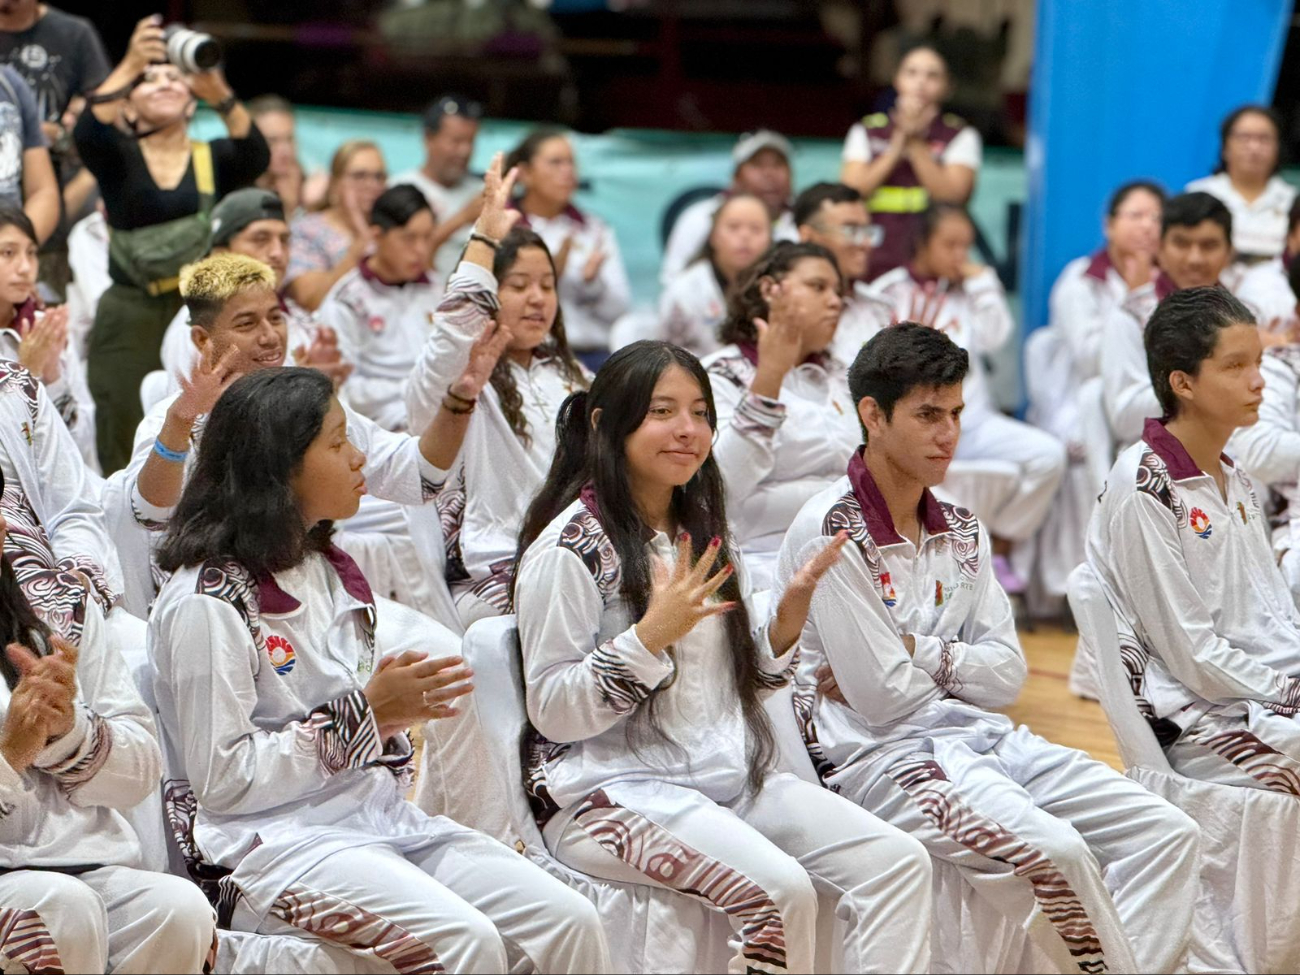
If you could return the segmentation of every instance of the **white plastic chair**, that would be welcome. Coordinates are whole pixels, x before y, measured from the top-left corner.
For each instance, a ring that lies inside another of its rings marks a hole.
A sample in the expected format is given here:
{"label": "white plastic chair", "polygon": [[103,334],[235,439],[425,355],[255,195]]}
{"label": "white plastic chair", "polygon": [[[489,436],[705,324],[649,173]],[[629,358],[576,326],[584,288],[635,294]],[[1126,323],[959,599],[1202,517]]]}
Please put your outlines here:
{"label": "white plastic chair", "polygon": [[1126,769],[1126,775],[1189,814],[1201,828],[1201,888],[1193,924],[1193,940],[1186,960],[1188,971],[1289,972],[1300,970],[1300,900],[1288,894],[1300,881],[1300,800],[1278,793],[1190,779],[1175,771],[1138,708],[1121,658],[1119,631],[1112,607],[1095,572],[1085,562],[1070,575],[1069,600],[1081,634],[1093,648],[1098,693]]}

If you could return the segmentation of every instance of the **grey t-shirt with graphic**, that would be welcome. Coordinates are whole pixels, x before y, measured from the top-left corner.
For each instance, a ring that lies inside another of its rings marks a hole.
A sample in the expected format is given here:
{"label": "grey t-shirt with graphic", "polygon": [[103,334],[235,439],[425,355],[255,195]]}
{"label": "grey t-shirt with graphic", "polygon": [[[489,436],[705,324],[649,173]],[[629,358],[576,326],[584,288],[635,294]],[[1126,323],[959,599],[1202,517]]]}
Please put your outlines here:
{"label": "grey t-shirt with graphic", "polygon": [[22,207],[23,201],[23,154],[27,149],[46,147],[34,95],[24,79],[9,65],[0,65],[0,200]]}

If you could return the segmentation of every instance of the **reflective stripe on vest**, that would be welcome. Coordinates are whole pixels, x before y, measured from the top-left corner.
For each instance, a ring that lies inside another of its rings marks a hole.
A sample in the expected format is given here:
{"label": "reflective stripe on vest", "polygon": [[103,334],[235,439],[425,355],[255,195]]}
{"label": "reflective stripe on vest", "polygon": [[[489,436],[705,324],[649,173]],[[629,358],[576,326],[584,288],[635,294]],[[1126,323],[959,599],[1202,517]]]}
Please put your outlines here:
{"label": "reflective stripe on vest", "polygon": [[868,206],[871,211],[877,213],[898,213],[903,214],[920,213],[927,209],[929,202],[928,190],[921,186],[881,186],[869,197]]}

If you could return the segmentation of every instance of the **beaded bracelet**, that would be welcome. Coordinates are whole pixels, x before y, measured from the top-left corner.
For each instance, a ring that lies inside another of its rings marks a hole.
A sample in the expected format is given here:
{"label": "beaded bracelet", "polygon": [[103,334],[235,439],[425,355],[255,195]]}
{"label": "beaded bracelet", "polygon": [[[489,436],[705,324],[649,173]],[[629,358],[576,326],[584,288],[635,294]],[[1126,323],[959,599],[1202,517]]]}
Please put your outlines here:
{"label": "beaded bracelet", "polygon": [[153,450],[155,453],[166,461],[173,463],[184,463],[188,455],[189,451],[174,451],[164,445],[160,439],[155,439]]}

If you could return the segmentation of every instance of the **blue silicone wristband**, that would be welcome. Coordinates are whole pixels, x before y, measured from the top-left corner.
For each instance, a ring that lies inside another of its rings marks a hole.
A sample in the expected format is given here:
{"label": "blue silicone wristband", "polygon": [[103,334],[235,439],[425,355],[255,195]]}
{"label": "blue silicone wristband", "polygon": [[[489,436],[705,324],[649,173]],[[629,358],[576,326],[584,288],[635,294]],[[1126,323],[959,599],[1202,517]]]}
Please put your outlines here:
{"label": "blue silicone wristband", "polygon": [[165,460],[174,463],[184,463],[188,455],[189,451],[178,452],[170,449],[163,445],[160,439],[155,439],[153,451]]}

